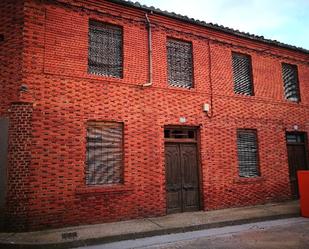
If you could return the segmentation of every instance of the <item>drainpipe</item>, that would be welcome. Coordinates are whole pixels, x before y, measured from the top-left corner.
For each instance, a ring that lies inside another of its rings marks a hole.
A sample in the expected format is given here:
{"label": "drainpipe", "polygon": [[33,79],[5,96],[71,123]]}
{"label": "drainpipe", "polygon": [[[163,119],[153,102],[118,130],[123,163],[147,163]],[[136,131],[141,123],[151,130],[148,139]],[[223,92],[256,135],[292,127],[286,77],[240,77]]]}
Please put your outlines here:
{"label": "drainpipe", "polygon": [[207,113],[207,116],[210,118],[214,117],[213,116],[213,90],[212,73],[212,59],[211,55],[210,40],[208,40],[208,60],[209,66],[208,71],[209,69],[209,80],[210,88],[209,86],[210,94],[210,114]]}
{"label": "drainpipe", "polygon": [[[145,17],[147,22],[148,38],[148,82],[143,84],[142,86],[144,87],[148,87],[152,85],[152,73],[153,75],[152,68],[152,34],[151,25],[150,21],[148,17],[148,15],[146,12]],[[151,11],[150,13],[152,13]]]}

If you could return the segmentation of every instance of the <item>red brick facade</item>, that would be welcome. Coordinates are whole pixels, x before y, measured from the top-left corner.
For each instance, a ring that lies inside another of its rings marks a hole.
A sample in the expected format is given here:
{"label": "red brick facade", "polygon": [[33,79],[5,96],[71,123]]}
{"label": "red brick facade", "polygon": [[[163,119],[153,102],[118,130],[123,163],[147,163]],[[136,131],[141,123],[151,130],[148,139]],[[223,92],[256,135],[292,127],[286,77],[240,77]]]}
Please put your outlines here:
{"label": "red brick facade", "polygon": [[[56,1],[22,0],[1,2],[1,32],[4,36],[1,46],[1,69],[2,87],[0,115],[10,117],[7,210],[7,228],[25,230],[114,221],[142,217],[166,215],[164,144],[164,125],[198,126],[200,131],[199,146],[202,210],[208,210],[286,200],[291,198],[285,132],[298,125],[298,131],[309,132],[309,54],[233,35],[159,15],[148,13],[152,24],[153,60],[153,86],[142,87],[148,80],[148,63],[147,30],[144,10],[131,8],[105,1],[78,1],[62,0]],[[87,121],[105,121],[124,122],[124,185],[87,187],[85,183],[86,127]],[[123,26],[123,47],[124,55],[122,79],[88,74],[88,26],[89,18]],[[194,70],[194,89],[183,89],[169,86],[167,80],[166,37],[171,37],[192,42]],[[238,128],[257,129],[261,177],[245,179],[238,177],[236,132]],[[235,95],[233,88],[231,53],[233,51],[251,55],[252,61],[254,96]],[[298,65],[301,102],[296,103],[285,101],[281,70],[281,62]],[[203,103],[211,103],[211,112],[207,115],[202,109]],[[186,117],[186,123],[179,123],[179,117]],[[20,89],[22,85],[28,86],[25,92]]]}

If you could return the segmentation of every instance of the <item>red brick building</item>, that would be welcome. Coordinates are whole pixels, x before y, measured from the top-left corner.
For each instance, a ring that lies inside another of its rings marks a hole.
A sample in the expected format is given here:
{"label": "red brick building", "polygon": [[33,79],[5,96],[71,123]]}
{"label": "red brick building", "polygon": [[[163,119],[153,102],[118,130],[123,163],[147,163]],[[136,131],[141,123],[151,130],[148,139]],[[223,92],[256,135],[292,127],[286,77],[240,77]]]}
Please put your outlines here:
{"label": "red brick building", "polygon": [[309,51],[213,24],[209,24],[159,10],[119,0],[101,1],[85,0],[4,0],[0,2],[1,88],[0,104],[1,146],[1,208],[7,229],[27,230],[114,221],[142,217],[159,216],[167,213],[197,210],[209,210],[287,200],[297,196],[295,169],[308,167],[307,134],[309,130]]}

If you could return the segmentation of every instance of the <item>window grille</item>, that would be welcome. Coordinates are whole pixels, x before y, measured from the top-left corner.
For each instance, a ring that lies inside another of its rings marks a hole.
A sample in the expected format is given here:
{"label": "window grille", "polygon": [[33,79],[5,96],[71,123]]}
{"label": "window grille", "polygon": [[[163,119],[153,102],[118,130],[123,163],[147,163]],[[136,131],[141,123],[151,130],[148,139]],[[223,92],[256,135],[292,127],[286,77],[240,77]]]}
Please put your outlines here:
{"label": "window grille", "polygon": [[239,172],[239,176],[242,177],[255,177],[260,175],[258,167],[258,155],[257,138],[256,131],[252,130],[238,130],[237,133],[237,142],[238,156]]}
{"label": "window grille", "polygon": [[196,139],[196,130],[192,129],[180,129],[174,128],[176,129],[170,129],[168,128],[164,130],[164,138],[169,139],[169,138],[174,139]]}
{"label": "window grille", "polygon": [[114,184],[123,182],[123,123],[107,122],[92,122],[88,124],[87,131],[87,144],[86,183],[89,185]]}
{"label": "window grille", "polygon": [[121,78],[123,69],[123,55],[122,32],[122,28],[117,26],[90,20],[89,23],[89,40],[88,69],[89,73],[108,76],[117,77]]}
{"label": "window grille", "polygon": [[193,74],[192,51],[192,44],[188,42],[180,41],[172,39],[168,39],[167,44],[167,49],[168,71],[168,80],[170,85],[178,87],[189,88],[193,87]]}
{"label": "window grille", "polygon": [[282,74],[284,86],[285,98],[288,100],[297,102],[300,100],[299,95],[299,91],[298,76],[297,67],[298,66],[289,64],[283,63],[282,64]]}
{"label": "window grille", "polygon": [[290,133],[286,133],[286,139],[287,143],[304,143],[305,141],[305,139],[304,134]]}
{"label": "window grille", "polygon": [[238,94],[251,95],[252,97],[253,93],[252,72],[251,63],[251,58],[250,56],[236,53],[232,53],[232,64],[233,72],[234,88],[234,92]]}

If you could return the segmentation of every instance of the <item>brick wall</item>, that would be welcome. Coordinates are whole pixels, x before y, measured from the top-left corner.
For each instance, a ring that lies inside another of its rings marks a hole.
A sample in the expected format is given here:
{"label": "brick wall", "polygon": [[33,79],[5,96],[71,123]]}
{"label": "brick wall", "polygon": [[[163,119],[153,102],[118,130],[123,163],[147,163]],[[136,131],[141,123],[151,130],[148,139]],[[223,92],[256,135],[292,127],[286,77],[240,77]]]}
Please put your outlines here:
{"label": "brick wall", "polygon": [[7,111],[8,107],[12,101],[17,100],[18,96],[18,90],[21,83],[22,73],[22,48],[23,44],[22,40],[23,20],[23,0],[4,0],[0,2],[0,34],[3,35],[3,41],[0,41],[0,59],[1,63],[0,70],[0,79],[1,77],[0,86],[1,90],[0,99],[0,116],[4,115],[7,116]]}
{"label": "brick wall", "polygon": [[[31,162],[28,167],[29,179],[27,193],[27,210],[18,209],[18,205],[12,198],[11,217],[23,217],[24,229],[33,229],[105,222],[141,217],[164,215],[166,211],[165,195],[164,140],[163,133],[164,125],[180,125],[178,117],[186,117],[186,126],[200,126],[201,184],[204,210],[258,204],[289,199],[290,194],[285,132],[297,124],[300,130],[309,132],[309,78],[308,55],[255,42],[184,23],[154,14],[150,16],[153,27],[153,86],[146,89],[140,86],[148,80],[147,32],[144,14],[141,10],[125,8],[105,1],[85,5],[77,1],[60,1],[56,3],[30,0],[25,3],[23,82],[30,90],[19,98],[33,102],[32,118],[23,128],[26,135],[31,129]],[[85,164],[86,122],[90,120],[124,121],[124,185],[110,188],[91,188],[85,186]],[[88,19],[94,19],[122,26],[124,30],[124,75],[122,79],[87,74],[88,38]],[[193,42],[194,89],[181,89],[168,86],[167,79],[166,37],[173,37]],[[252,128],[258,131],[260,168],[262,177],[255,179],[240,179],[238,175],[236,128]],[[233,91],[231,60],[231,51],[250,54],[252,58],[255,96],[236,96]],[[285,102],[283,94],[283,85],[281,77],[281,61],[298,65],[302,103],[298,104]],[[213,99],[211,118],[202,111],[202,103],[209,103]],[[10,192],[12,196],[23,193],[24,189]],[[27,107],[23,104],[18,111],[14,105],[15,114]],[[24,148],[16,147],[14,153],[22,152]],[[18,223],[13,222],[10,226],[15,228]],[[12,161],[17,167],[21,163]],[[15,178],[10,174],[10,182]],[[258,52],[267,49],[271,52]]]}
{"label": "brick wall", "polygon": [[[15,225],[24,224],[20,226],[23,229],[26,222],[24,209],[23,205],[25,200],[23,186],[26,186],[23,170],[31,162],[25,157],[25,153],[23,141],[25,141],[23,132],[27,127],[26,125],[20,130],[13,122],[17,120],[21,121],[18,117],[25,109],[21,108],[20,112],[17,110],[19,105],[12,105],[13,102],[18,100],[19,96],[19,89],[22,83],[22,54],[23,44],[22,40],[23,22],[24,15],[23,8],[23,0],[4,0],[0,2],[0,33],[3,38],[0,42],[0,100],[0,117],[4,118],[9,120],[10,130],[9,144],[9,150],[8,155],[2,155],[8,159],[8,165],[0,165],[3,167],[7,166],[2,170],[8,174],[5,174],[3,179],[8,182],[7,190],[1,189],[5,196],[7,191],[7,200],[5,203],[5,209],[1,209],[1,219],[7,214],[13,214],[8,218],[7,223],[20,218],[20,222]],[[5,130],[1,130],[0,135],[5,137]],[[1,220],[1,229],[4,222]]]}
{"label": "brick wall", "polygon": [[29,199],[31,192],[36,191],[35,186],[31,184],[30,180],[31,172],[31,155],[30,151],[31,143],[32,119],[32,103],[18,103],[12,103],[9,112],[9,126],[8,167],[8,176],[7,197],[6,220],[6,226],[10,229],[18,228],[18,229],[23,230],[27,229],[29,215],[28,217]]}

